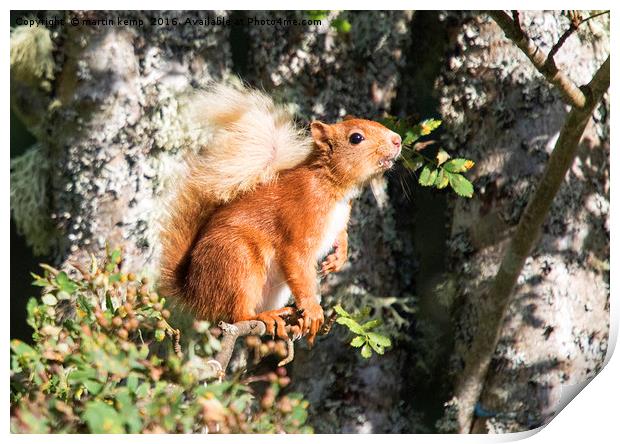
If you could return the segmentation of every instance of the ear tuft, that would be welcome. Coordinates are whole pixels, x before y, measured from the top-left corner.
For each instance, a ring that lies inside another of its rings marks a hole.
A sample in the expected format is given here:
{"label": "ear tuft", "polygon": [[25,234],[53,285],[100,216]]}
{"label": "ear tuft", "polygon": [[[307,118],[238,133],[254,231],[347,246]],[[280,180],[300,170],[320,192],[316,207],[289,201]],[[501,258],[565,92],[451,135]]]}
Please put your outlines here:
{"label": "ear tuft", "polygon": [[310,126],[313,139],[316,145],[322,150],[326,152],[331,152],[331,142],[333,131],[331,126],[319,121],[313,121]]}

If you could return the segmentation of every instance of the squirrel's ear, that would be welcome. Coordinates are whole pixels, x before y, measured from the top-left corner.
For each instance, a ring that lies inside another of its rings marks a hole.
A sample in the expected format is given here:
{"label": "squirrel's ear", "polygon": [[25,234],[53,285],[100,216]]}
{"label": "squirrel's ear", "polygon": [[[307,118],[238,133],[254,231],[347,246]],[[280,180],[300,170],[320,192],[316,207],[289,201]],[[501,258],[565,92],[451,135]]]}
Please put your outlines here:
{"label": "squirrel's ear", "polygon": [[319,148],[326,152],[330,152],[332,148],[331,144],[331,140],[333,131],[330,126],[319,121],[313,121],[311,124],[311,133],[314,141]]}
{"label": "squirrel's ear", "polygon": [[343,117],[343,121],[351,120],[356,119],[358,118],[352,115],[348,114]]}

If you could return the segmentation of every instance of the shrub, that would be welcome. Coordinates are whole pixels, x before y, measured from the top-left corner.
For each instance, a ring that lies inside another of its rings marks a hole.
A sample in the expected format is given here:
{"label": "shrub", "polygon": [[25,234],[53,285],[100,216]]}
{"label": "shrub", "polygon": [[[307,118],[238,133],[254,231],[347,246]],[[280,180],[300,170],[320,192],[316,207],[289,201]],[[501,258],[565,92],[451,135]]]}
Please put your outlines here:
{"label": "shrub", "polygon": [[[227,432],[312,432],[306,424],[308,403],[298,394],[285,392],[289,381],[284,369],[244,380],[240,373],[224,381],[213,380],[208,361],[220,347],[206,322],[198,322],[184,333],[184,353],[179,352],[179,331],[170,325],[166,301],[151,289],[146,279],[138,280],[134,274],[121,271],[121,250],[113,250],[99,263],[93,256],[88,267],[77,265],[75,276],[45,265],[43,276],[34,275],[34,285],[44,287],[42,298],[31,298],[27,307],[29,324],[34,330],[32,346],[19,340],[11,340],[11,431],[22,433],[66,432],[70,433]],[[249,384],[251,380],[263,382]]]}

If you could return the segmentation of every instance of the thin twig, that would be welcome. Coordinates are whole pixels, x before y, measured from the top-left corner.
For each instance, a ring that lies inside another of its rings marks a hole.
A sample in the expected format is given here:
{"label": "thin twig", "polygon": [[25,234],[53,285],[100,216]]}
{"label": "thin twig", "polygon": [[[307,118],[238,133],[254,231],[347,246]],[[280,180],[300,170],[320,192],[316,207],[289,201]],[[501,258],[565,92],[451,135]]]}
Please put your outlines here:
{"label": "thin twig", "polygon": [[579,25],[577,25],[572,20],[569,27],[563,34],[550,51],[547,57],[547,63],[550,63],[552,60],[555,66],[554,57],[561,47],[570,36],[577,30]]}
{"label": "thin twig", "polygon": [[541,50],[525,33],[521,28],[508,14],[503,11],[488,11],[488,13],[503,30],[507,38],[514,42],[530,60],[537,70],[552,84],[557,87],[566,102],[576,108],[583,108],[586,103],[586,97],[580,89],[563,71],[559,70],[552,59],[548,59]]}
{"label": "thin twig", "polygon": [[287,341],[287,356],[277,364],[279,365],[277,366],[281,367],[293,361],[294,357],[294,344],[292,339],[288,338]]}
{"label": "thin twig", "polygon": [[610,12],[611,11],[607,10],[590,16],[585,19],[582,19],[580,14],[573,17],[571,17],[569,27],[563,34],[550,51],[547,57],[547,63],[549,63],[552,59],[554,64],[554,57],[559,50],[568,38],[584,23],[591,19]]}
{"label": "thin twig", "polygon": [[598,17],[605,14],[609,14],[610,12],[610,10],[606,10],[596,14],[594,14],[581,21],[582,24],[590,20],[591,19]]}
{"label": "thin twig", "polygon": [[512,14],[513,20],[515,24],[515,27],[520,31],[522,30],[520,22],[520,18],[519,13],[517,10],[512,10]]}

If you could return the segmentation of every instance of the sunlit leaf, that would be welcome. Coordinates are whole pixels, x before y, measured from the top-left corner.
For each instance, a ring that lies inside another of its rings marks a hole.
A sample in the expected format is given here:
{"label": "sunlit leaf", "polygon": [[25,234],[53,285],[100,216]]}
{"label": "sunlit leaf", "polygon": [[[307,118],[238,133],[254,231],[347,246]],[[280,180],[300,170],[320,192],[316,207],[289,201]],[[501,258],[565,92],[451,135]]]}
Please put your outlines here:
{"label": "sunlit leaf", "polygon": [[442,165],[445,162],[450,158],[450,155],[443,149],[439,149],[439,150],[436,156],[437,162],[438,165]]}
{"label": "sunlit leaf", "polygon": [[347,318],[341,317],[336,320],[336,322],[342,325],[344,325],[348,327],[351,332],[358,334],[363,334],[365,333],[363,328],[354,320],[350,318]]}
{"label": "sunlit leaf", "polygon": [[368,359],[372,354],[372,350],[369,344],[365,344],[362,348],[361,350],[361,354],[363,358]]}
{"label": "sunlit leaf", "polygon": [[356,336],[350,343],[351,346],[356,347],[361,347],[365,342],[365,338],[362,336]]}
{"label": "sunlit leaf", "polygon": [[443,165],[446,170],[453,173],[460,173],[465,172],[472,168],[475,165],[473,161],[466,159],[460,158],[456,158],[458,159],[453,159],[447,162]]}
{"label": "sunlit leaf", "polygon": [[369,332],[368,335],[369,341],[380,345],[384,347],[389,347],[391,346],[391,342],[390,338],[377,333]]}
{"label": "sunlit leaf", "polygon": [[474,191],[472,183],[468,181],[465,177],[460,174],[450,174],[449,181],[450,181],[450,185],[457,194],[461,196],[471,198],[473,195],[473,191]]}

